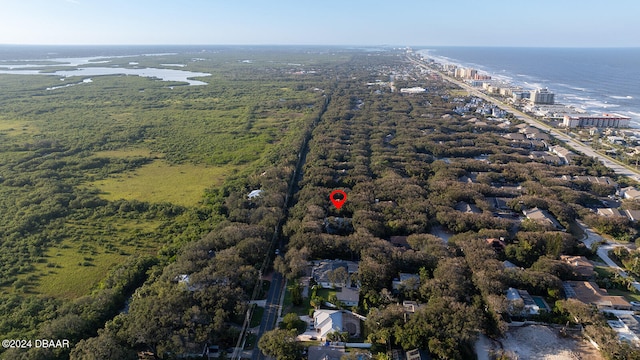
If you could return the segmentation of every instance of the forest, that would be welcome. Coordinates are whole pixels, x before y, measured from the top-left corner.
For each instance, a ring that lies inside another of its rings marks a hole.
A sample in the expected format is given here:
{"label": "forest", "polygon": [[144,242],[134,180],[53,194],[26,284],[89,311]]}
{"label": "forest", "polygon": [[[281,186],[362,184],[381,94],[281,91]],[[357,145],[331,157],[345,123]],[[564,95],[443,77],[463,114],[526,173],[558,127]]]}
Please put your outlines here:
{"label": "forest", "polygon": [[[479,333],[498,339],[512,320],[503,296],[509,286],[544,298],[553,308],[537,320],[556,324],[581,323],[592,337],[608,345],[602,353],[609,358],[637,358],[637,352],[617,340],[601,314],[565,298],[561,282],[578,277],[559,256],[594,254],[579,241],[578,219],[623,241],[636,241],[638,228],[631,222],[615,224],[594,216],[591,209],[616,189],[561,177],[616,176],[593,159],[582,157],[565,166],[529,156],[540,148],[506,139],[503,135],[519,131],[515,119],[506,127],[483,115],[460,115],[452,110],[461,102],[459,89],[417,69],[397,51],[369,52],[341,49],[221,49],[215,52],[113,60],[123,66],[132,60],[148,66],[187,61],[190,70],[211,73],[202,87],[127,76],[96,77],[91,84],[50,91],[42,90],[60,82],[58,78],[3,75],[0,84],[0,185],[2,214],[0,332],[10,338],[70,339],[71,349],[8,349],[0,357],[11,359],[135,359],[142,355],[168,360],[182,354],[199,355],[204,344],[215,344],[226,350],[235,345],[249,300],[265,295],[259,285],[264,264],[274,259],[275,237],[287,245],[272,267],[286,276],[290,288],[300,288],[310,260],[337,259],[357,261],[360,298],[352,310],[366,317],[363,337],[382,360],[390,349],[424,349],[437,359],[472,359],[473,344]],[[300,357],[288,334],[298,328],[294,318],[290,327],[269,334],[269,343],[296,352],[291,359]],[[557,219],[559,227],[523,218],[521,211],[537,207]],[[399,273],[418,274],[418,282],[392,292],[392,283]],[[346,191],[349,199],[339,211],[327,199],[334,188]],[[188,201],[170,197],[183,186],[201,194]],[[422,305],[408,318],[400,305],[405,299]],[[156,191],[144,193],[129,192],[134,183],[145,183]],[[427,89],[423,94],[406,94],[393,90],[417,86]],[[626,290],[628,285],[611,278],[608,286]],[[404,238],[407,245],[395,246],[390,239]],[[640,204],[625,201],[623,207],[638,209]],[[205,176],[185,177],[197,168]],[[298,177],[293,176],[300,159],[304,160]],[[320,307],[325,299],[306,299]],[[619,177],[618,184],[632,185]],[[505,260],[516,265],[505,269]],[[261,189],[257,197],[247,195]]]}
{"label": "forest", "polygon": [[[180,317],[196,316],[180,313],[173,300],[193,311],[197,308],[211,320],[200,326],[198,340],[222,334],[231,339],[228,327],[255,282],[256,268],[266,253],[265,244],[281,214],[284,196],[303,138],[324,107],[323,78],[317,75],[295,75],[302,68],[314,69],[345,61],[346,55],[307,54],[294,51],[284,54],[266,49],[255,51],[234,50],[113,60],[125,64],[135,60],[148,66],[184,61],[196,70],[207,69],[209,85],[196,87],[131,76],[94,76],[92,83],[52,90],[44,90],[62,82],[57,77],[1,75],[0,160],[1,221],[0,332],[7,338],[40,338],[67,339],[81,351],[80,341],[97,335],[107,321],[116,321],[127,312],[127,320],[139,317],[138,330],[150,330],[146,337],[134,336],[122,359],[140,349],[173,350],[176,339],[164,339],[159,330],[145,329],[150,306],[160,306]],[[212,277],[211,268],[203,265],[213,253],[224,271],[243,269],[206,294],[198,293],[187,302],[181,293],[157,305],[154,296],[183,285],[174,281],[177,275],[188,274],[192,280],[205,282]],[[69,358],[71,349],[11,349],[0,355],[4,358]],[[190,262],[200,253],[198,241],[220,243],[208,249],[202,263]],[[245,196],[255,188],[265,191],[257,203],[248,203]],[[180,199],[172,196],[184,188],[199,194]],[[129,190],[141,182],[154,191],[138,193]],[[240,61],[249,58],[255,59],[253,65]],[[63,81],[78,84],[78,79],[68,78]],[[237,244],[239,253],[226,249]]]}

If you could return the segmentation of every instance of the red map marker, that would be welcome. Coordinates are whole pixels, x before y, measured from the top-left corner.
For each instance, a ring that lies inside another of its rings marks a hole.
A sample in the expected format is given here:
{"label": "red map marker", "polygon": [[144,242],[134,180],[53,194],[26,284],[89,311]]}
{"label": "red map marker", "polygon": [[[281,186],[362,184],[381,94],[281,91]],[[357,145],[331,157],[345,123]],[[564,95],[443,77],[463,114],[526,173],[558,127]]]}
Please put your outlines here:
{"label": "red map marker", "polygon": [[[343,206],[347,199],[347,195],[344,191],[340,190],[335,190],[331,192],[330,196],[330,200],[333,204],[338,210]],[[339,198],[336,198],[336,195],[339,195]]]}

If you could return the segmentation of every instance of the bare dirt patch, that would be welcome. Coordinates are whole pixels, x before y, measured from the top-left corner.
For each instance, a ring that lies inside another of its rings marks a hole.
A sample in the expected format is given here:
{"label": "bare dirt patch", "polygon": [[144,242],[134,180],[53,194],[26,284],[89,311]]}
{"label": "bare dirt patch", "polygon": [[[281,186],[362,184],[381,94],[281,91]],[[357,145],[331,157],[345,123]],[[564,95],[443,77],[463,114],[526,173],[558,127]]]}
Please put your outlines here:
{"label": "bare dirt patch", "polygon": [[501,341],[504,351],[514,359],[522,360],[533,359],[556,360],[605,360],[590,344],[578,336],[574,336],[562,337],[558,330],[547,326],[537,325],[531,325],[518,328],[511,328]]}

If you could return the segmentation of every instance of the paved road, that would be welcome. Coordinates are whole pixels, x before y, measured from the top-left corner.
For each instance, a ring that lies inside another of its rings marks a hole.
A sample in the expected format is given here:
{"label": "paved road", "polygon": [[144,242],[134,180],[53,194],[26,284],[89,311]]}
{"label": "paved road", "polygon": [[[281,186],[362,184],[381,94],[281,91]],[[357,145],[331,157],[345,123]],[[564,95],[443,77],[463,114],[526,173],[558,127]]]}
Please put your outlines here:
{"label": "paved road", "polygon": [[[629,177],[636,181],[640,181],[640,172],[626,167],[621,163],[605,155],[598,153],[591,147],[569,136],[561,130],[552,127],[526,114],[510,105],[490,96],[463,82],[442,74],[439,74],[445,79],[453,83],[466,90],[473,95],[495,104],[500,108],[513,114],[519,119],[527,123],[532,126],[548,132],[555,137],[587,156],[596,158],[617,174]],[[433,70],[423,63],[413,58],[409,58],[413,63],[426,69]]]}
{"label": "paved road", "polygon": [[[633,277],[629,276],[626,271],[616,264],[608,255],[609,251],[617,247],[626,247],[630,250],[633,250],[632,245],[612,244],[608,242],[598,247],[597,254],[609,267],[615,270],[623,277],[633,279]],[[585,225],[584,223],[578,222],[579,225],[586,234],[582,242],[590,249],[594,243],[604,242],[605,240],[599,235]],[[640,292],[640,282],[633,280],[632,285]]]}
{"label": "paved road", "polygon": [[[282,275],[274,272],[267,296],[265,310],[259,328],[257,335],[257,339],[260,339],[264,333],[273,329],[278,316],[280,296],[283,290],[285,281],[283,281]],[[258,348],[256,343],[251,359],[254,360],[264,360],[266,357]]]}

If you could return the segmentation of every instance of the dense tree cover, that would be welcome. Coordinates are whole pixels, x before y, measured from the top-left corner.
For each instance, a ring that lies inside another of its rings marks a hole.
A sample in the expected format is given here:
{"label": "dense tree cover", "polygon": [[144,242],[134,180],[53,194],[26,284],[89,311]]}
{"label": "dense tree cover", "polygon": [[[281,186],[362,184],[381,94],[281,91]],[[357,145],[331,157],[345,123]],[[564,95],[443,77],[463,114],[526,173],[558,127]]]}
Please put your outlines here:
{"label": "dense tree cover", "polygon": [[[529,157],[530,152],[544,150],[544,145],[517,144],[503,137],[504,133],[517,132],[518,128],[490,125],[482,128],[468,120],[472,115],[462,116],[452,112],[456,101],[449,96],[449,85],[424,79],[398,58],[394,59],[379,54],[354,58],[345,72],[350,75],[340,79],[323,120],[314,130],[300,185],[283,231],[289,240],[287,255],[276,264],[294,280],[302,274],[302,265],[306,259],[340,258],[361,261],[357,277],[361,286],[361,297],[357,312],[368,314],[369,339],[388,348],[427,348],[435,358],[467,358],[478,330],[495,337],[507,329],[503,320],[508,317],[504,294],[507,288],[515,287],[554,301],[563,297],[561,280],[575,279],[576,274],[558,257],[563,254],[588,254],[570,231],[579,217],[588,221],[589,209],[600,205],[599,197],[611,194],[612,189],[581,181],[563,180],[561,176],[593,175],[615,177],[609,170],[588,158],[578,157],[573,165],[557,165]],[[425,94],[403,95],[375,81],[389,77],[390,70],[379,62],[393,65],[395,86],[422,86],[428,90]],[[390,292],[392,279],[400,272],[421,274],[418,286],[403,286],[395,295]],[[555,218],[564,229],[524,218],[521,211],[538,207]],[[337,211],[326,198],[336,187],[348,193],[348,201]],[[402,300],[413,300],[424,305],[416,314],[408,314],[393,304]],[[390,241],[395,236],[406,236],[410,249],[394,247]],[[435,234],[442,230],[453,233],[447,244]],[[500,240],[504,245],[503,249],[490,246],[486,239]],[[506,269],[503,260],[509,260],[522,268]],[[555,312],[555,322],[567,319]],[[451,307],[460,310],[450,314]]]}
{"label": "dense tree cover", "polygon": [[[22,130],[9,129],[3,136],[0,176],[2,197],[1,246],[3,318],[0,324],[3,334],[17,338],[42,337],[72,340],[74,358],[84,358],[92,353],[98,358],[129,357],[137,351],[151,351],[161,358],[212,342],[230,347],[238,333],[231,324],[246,311],[245,301],[252,296],[266,254],[272,254],[272,235],[282,218],[286,196],[303,140],[324,109],[325,96],[314,88],[325,88],[326,77],[290,75],[295,70],[283,63],[273,64],[266,60],[261,66],[246,66],[242,63],[226,64],[233,55],[226,54],[206,60],[215,80],[210,86],[168,88],[165,83],[133,77],[100,77],[87,89],[44,92],[38,89],[50,80],[38,79],[32,88],[16,90],[0,98],[5,113],[2,118],[21,119]],[[228,175],[223,186],[209,188],[200,204],[188,207],[134,200],[105,201],[85,183],[136,169],[157,160],[155,156],[102,156],[100,150],[147,149],[171,163],[189,162],[202,165],[243,164],[240,172]],[[110,271],[91,293],[76,299],[54,299],[31,294],[41,276],[34,264],[45,263],[52,272],[56,267],[47,252],[56,247],[63,249],[70,244],[87,253],[84,266],[91,266],[101,254],[137,255]],[[68,358],[70,349],[18,351],[11,349],[5,355],[14,358]],[[295,58],[306,58],[305,66],[313,66],[322,56],[296,54]],[[145,230],[113,225],[120,224],[154,224]],[[255,188],[263,191],[260,197],[248,201],[247,194]],[[331,73],[331,63],[345,60],[341,55],[322,64]],[[261,55],[270,58],[274,55],[267,51]],[[124,301],[136,290],[126,306]]]}

